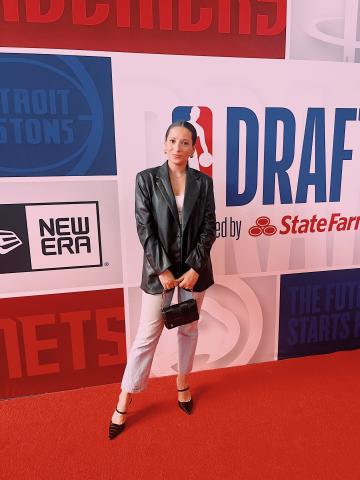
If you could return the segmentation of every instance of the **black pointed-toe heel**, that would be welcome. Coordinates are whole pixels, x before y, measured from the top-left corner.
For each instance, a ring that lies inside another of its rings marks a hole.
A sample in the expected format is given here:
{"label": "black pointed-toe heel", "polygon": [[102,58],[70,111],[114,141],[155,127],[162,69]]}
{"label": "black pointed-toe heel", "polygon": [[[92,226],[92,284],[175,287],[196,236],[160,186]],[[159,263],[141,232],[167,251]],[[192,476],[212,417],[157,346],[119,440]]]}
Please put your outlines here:
{"label": "black pointed-toe heel", "polygon": [[[121,424],[116,424],[112,422],[110,422],[109,431],[109,439],[111,440],[115,438],[117,436],[124,430],[125,426],[125,422]],[[115,410],[120,414],[124,415],[128,413],[126,412],[122,412],[120,411],[116,408]],[[130,398],[130,400],[128,404],[128,406],[131,404],[132,400],[132,398]]]}
{"label": "black pointed-toe heel", "polygon": [[[125,422],[121,424],[117,424],[110,422],[109,431],[109,439],[111,440],[115,438],[117,436],[124,430],[125,426]],[[116,407],[116,411],[120,414],[127,414],[127,412],[123,412],[119,411]]]}
{"label": "black pointed-toe heel", "polygon": [[[193,407],[193,402],[192,397],[190,400],[185,402],[180,402],[178,399],[178,404],[179,408],[185,412],[186,414],[190,415],[192,411]],[[189,390],[190,387],[189,386],[183,389],[179,389],[176,391],[181,392]]]}

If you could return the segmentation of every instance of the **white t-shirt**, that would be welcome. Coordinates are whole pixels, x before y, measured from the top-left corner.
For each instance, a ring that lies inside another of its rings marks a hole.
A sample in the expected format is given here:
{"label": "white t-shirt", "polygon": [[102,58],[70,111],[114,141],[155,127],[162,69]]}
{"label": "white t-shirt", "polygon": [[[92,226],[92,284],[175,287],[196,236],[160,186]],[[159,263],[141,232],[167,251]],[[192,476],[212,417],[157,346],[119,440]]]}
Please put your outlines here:
{"label": "white t-shirt", "polygon": [[180,224],[182,224],[183,202],[184,204],[184,195],[175,195],[175,198],[178,212]]}

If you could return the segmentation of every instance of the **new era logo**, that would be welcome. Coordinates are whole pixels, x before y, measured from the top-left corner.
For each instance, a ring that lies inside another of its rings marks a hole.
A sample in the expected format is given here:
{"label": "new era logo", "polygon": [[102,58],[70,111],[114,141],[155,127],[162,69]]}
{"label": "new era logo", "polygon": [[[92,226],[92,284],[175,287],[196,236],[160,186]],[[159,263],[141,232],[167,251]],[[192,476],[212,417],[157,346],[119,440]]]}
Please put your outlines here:
{"label": "new era logo", "polygon": [[7,273],[102,266],[102,258],[98,201],[89,201],[87,202],[66,202],[35,204],[20,204],[0,205],[0,217],[2,230],[0,230],[0,273]]}
{"label": "new era logo", "polygon": [[0,255],[4,255],[8,253],[16,248],[22,244],[22,242],[14,232],[5,230],[0,230]]}

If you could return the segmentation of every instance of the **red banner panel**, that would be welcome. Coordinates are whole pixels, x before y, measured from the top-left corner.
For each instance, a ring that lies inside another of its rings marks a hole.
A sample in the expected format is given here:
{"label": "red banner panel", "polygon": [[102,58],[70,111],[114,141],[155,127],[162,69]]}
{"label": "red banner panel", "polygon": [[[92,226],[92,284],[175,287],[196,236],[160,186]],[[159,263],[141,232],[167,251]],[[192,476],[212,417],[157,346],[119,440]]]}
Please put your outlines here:
{"label": "red banner panel", "polygon": [[116,382],[120,381],[126,362],[126,348],[123,289],[107,290],[0,299],[0,397],[5,398],[56,391]]}
{"label": "red banner panel", "polygon": [[0,6],[0,46],[33,47],[172,54],[272,58],[285,58],[286,0],[92,0],[2,0]]}

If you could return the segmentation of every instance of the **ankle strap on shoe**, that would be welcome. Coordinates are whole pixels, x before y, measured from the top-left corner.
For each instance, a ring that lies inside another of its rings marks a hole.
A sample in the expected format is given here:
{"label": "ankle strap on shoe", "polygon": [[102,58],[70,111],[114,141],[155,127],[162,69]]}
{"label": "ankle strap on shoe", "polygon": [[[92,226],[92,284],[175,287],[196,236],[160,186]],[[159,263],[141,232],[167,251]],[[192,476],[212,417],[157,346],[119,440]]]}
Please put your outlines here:
{"label": "ankle strap on shoe", "polygon": [[188,390],[189,390],[190,387],[189,386],[183,389],[179,389],[176,391],[181,392]]}
{"label": "ankle strap on shoe", "polygon": [[120,411],[116,408],[115,410],[120,414],[127,414],[127,412],[122,412]]}

